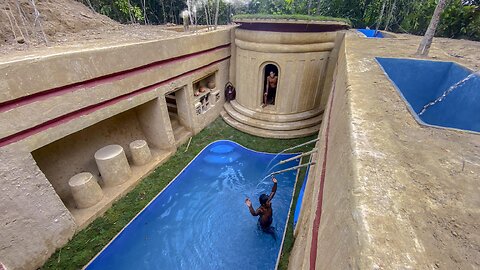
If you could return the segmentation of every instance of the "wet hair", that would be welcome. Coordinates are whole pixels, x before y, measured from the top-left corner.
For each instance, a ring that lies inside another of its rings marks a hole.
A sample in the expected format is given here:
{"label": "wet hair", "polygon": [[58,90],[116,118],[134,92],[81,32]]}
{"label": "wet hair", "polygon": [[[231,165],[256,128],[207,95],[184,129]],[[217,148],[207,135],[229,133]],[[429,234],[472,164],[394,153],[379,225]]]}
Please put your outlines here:
{"label": "wet hair", "polygon": [[267,204],[266,203],[268,200],[268,196],[266,194],[262,194],[261,196],[260,194],[259,201],[261,205]]}

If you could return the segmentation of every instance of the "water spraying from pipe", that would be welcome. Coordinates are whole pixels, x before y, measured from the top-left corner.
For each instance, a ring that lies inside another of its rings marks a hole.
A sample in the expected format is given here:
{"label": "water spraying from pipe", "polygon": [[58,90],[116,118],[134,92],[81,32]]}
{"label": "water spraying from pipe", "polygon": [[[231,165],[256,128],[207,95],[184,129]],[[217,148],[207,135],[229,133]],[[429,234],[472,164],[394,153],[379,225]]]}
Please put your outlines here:
{"label": "water spraying from pipe", "polygon": [[456,89],[464,84],[475,76],[480,76],[480,70],[469,75],[468,76],[449,87],[446,91],[443,92],[443,94],[433,101],[428,103],[427,104],[423,106],[422,110],[418,113],[419,116],[423,115],[427,110],[430,107],[442,101],[448,95]]}
{"label": "water spraying from pipe", "polygon": [[307,163],[296,166],[282,170],[274,172],[267,176],[267,177],[277,175],[275,174],[279,174],[293,170],[294,170],[311,165],[313,165],[317,163],[315,162],[311,162]]}
{"label": "water spraying from pipe", "polygon": [[287,148],[276,154],[268,164],[266,168],[268,169],[273,161],[277,157],[281,154],[287,151],[288,151],[310,144],[317,142],[320,138],[319,138],[312,140],[295,146],[288,148]]}

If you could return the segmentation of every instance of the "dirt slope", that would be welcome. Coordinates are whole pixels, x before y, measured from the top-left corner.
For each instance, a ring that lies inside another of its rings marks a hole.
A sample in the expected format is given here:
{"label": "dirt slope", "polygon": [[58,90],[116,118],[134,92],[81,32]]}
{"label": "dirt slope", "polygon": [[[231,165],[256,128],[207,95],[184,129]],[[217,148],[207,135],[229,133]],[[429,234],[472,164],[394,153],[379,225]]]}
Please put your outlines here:
{"label": "dirt slope", "polygon": [[35,25],[35,12],[31,0],[2,0],[0,3],[0,46],[11,45],[17,46],[20,49],[25,46],[30,45],[35,46],[46,42],[42,32],[42,28],[48,41],[54,43],[63,36],[71,33],[75,33],[89,29],[93,29],[105,27],[115,27],[120,25],[120,24],[103,15],[94,12],[81,3],[71,0],[34,0],[40,16],[37,17],[37,22]]}

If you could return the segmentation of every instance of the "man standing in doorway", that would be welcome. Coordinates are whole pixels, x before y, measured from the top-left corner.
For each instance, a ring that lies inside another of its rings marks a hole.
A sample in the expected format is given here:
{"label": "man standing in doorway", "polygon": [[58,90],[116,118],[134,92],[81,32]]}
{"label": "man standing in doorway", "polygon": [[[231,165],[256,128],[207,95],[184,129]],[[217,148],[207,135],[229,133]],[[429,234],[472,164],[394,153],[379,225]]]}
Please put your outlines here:
{"label": "man standing in doorway", "polygon": [[274,101],[276,93],[278,78],[275,73],[276,72],[270,71],[269,76],[267,76],[267,81],[264,93],[264,101],[262,107],[264,107],[268,104],[270,104],[274,105]]}

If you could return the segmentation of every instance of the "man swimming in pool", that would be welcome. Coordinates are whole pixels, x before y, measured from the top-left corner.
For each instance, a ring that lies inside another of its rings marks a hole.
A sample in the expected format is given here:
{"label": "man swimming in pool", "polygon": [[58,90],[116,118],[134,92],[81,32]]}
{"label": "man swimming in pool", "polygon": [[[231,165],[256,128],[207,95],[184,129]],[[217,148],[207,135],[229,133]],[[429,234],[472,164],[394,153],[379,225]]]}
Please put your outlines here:
{"label": "man swimming in pool", "polygon": [[259,197],[259,201],[261,206],[255,211],[249,198],[246,198],[245,203],[248,207],[252,216],[259,216],[259,224],[263,231],[268,231],[273,221],[273,211],[271,201],[276,193],[277,187],[277,179],[274,177],[272,177],[272,181],[274,184],[271,191],[270,195],[263,194]]}

